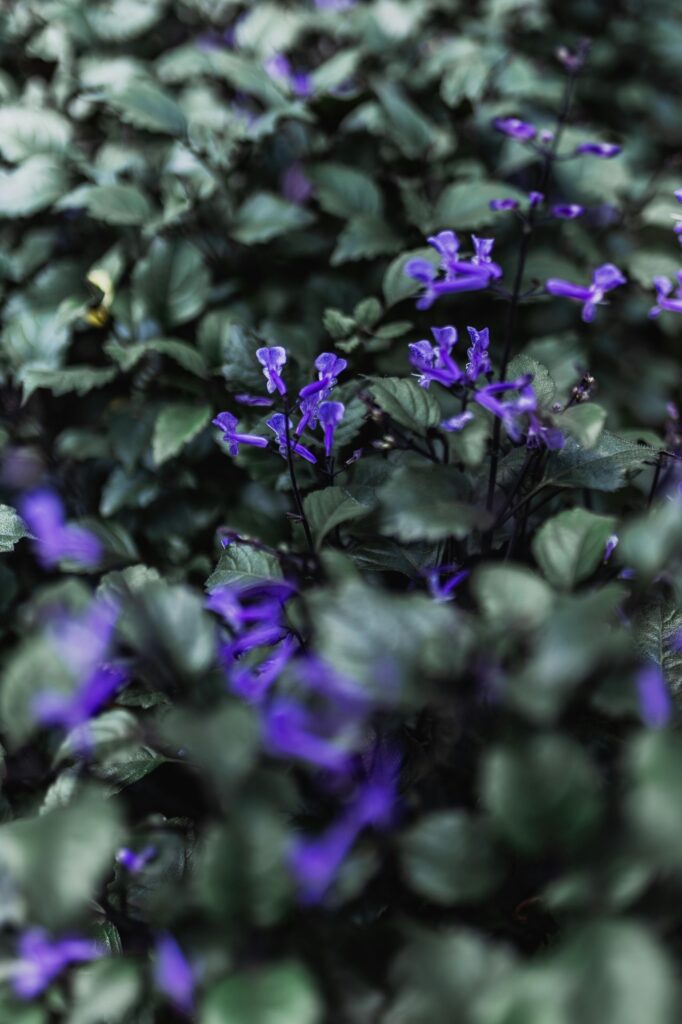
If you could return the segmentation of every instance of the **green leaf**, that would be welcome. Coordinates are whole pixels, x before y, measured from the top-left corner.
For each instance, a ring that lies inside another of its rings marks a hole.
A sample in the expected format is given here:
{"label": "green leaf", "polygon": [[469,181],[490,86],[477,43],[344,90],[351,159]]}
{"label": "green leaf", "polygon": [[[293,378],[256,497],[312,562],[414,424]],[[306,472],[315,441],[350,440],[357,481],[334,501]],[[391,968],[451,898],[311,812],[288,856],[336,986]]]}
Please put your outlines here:
{"label": "green leaf", "polygon": [[238,973],[220,982],[209,990],[200,1009],[199,1024],[320,1024],[322,1017],[322,1006],[308,973],[301,965],[293,961]]}
{"label": "green leaf", "polygon": [[182,403],[171,403],[164,406],[157,418],[155,423],[152,444],[153,455],[156,466],[160,465],[176,455],[208,425],[212,416],[210,406]]}
{"label": "green leaf", "polygon": [[403,835],[400,841],[401,863],[403,872],[413,890],[436,903],[447,906],[455,904],[477,902],[493,891],[501,876],[501,862],[492,841],[490,827],[483,819],[476,819],[462,811],[442,811],[425,815]]}
{"label": "green leaf", "polygon": [[328,308],[324,310],[323,319],[323,323],[326,330],[336,342],[347,337],[355,330],[356,324],[355,319],[342,313],[340,310],[333,308]]}
{"label": "green leaf", "polygon": [[422,388],[412,380],[405,378],[382,378],[373,380],[369,387],[370,394],[380,408],[399,424],[419,434],[425,434],[429,428],[438,425],[442,417],[440,407],[436,399],[429,390]]}
{"label": "green leaf", "polygon": [[447,187],[440,196],[433,215],[433,230],[446,229],[453,229],[457,231],[464,229],[479,229],[499,221],[500,215],[490,209],[490,200],[498,198],[514,198],[523,204],[527,202],[527,196],[515,188],[503,182],[488,182],[476,180],[457,182]]}
{"label": "green leaf", "polygon": [[[373,503],[369,489],[351,491],[341,486],[332,486],[307,495],[303,502],[304,510],[314,536],[317,548],[319,549],[326,535],[336,527],[344,523],[367,515],[372,511]],[[360,494],[364,500],[355,495]]]}
{"label": "green leaf", "polygon": [[133,1009],[142,992],[142,979],[137,967],[133,962],[119,958],[113,959],[106,958],[81,967],[75,974],[73,989],[73,1007],[64,1024],[101,1024],[105,1021],[109,1024],[131,1021]]}
{"label": "green leaf", "polygon": [[39,154],[61,154],[67,151],[71,142],[73,131],[71,123],[59,113],[48,108],[36,109],[27,107],[6,105],[0,108],[0,152],[5,160],[12,163],[17,163]]}
{"label": "green leaf", "polygon": [[542,579],[525,567],[508,565],[483,565],[475,571],[472,581],[473,592],[485,616],[502,628],[532,628],[540,624],[551,612],[554,594]]}
{"label": "green leaf", "polygon": [[434,146],[438,138],[435,127],[421,110],[407,97],[398,83],[387,81],[374,83],[374,89],[388,122],[390,135],[394,143],[408,159],[423,159]]}
{"label": "green leaf", "polygon": [[485,528],[486,518],[485,511],[476,507],[469,499],[468,486],[462,473],[450,467],[428,465],[423,467],[409,466],[399,467],[379,490],[382,512],[382,526],[387,533],[405,542],[443,540],[449,537],[461,539],[477,528]]}
{"label": "green leaf", "polygon": [[266,192],[253,192],[238,210],[231,234],[238,241],[246,245],[262,243],[284,234],[306,227],[315,219],[309,211],[272,193]]}
{"label": "green leaf", "polygon": [[639,848],[654,865],[679,873],[682,869],[682,817],[679,812],[682,795],[682,740],[679,733],[651,732],[636,735],[627,753],[626,776],[628,786],[625,807],[627,818],[636,838]]}
{"label": "green leaf", "polygon": [[19,540],[28,536],[28,532],[23,521],[14,508],[6,505],[0,504],[0,553],[11,551]]}
{"label": "green leaf", "polygon": [[309,176],[315,186],[315,196],[322,209],[333,215],[346,219],[356,216],[381,216],[383,209],[383,202],[381,192],[372,178],[364,172],[350,166],[330,162],[315,165],[308,170]]}
{"label": "green leaf", "polygon": [[592,763],[578,745],[562,735],[546,733],[528,737],[521,747],[499,746],[486,756],[483,766],[482,783],[483,800],[501,834],[520,850],[529,853],[551,848],[560,851],[579,846],[594,829],[601,811],[600,779]]}
{"label": "green leaf", "polygon": [[144,660],[150,673],[154,672],[154,682],[156,690],[160,681],[169,679],[175,684],[175,678],[201,677],[213,663],[215,635],[214,624],[211,617],[204,609],[201,597],[188,587],[178,584],[171,585],[163,581],[148,580],[133,594],[128,594],[125,609],[119,627],[125,640]]}
{"label": "green leaf", "polygon": [[337,243],[330,260],[333,267],[347,262],[368,259],[378,255],[389,254],[401,247],[402,241],[387,221],[380,217],[365,215],[353,216],[338,236]]}
{"label": "green leaf", "polygon": [[282,571],[279,561],[274,554],[237,542],[232,544],[222,553],[216,569],[207,581],[206,586],[209,590],[227,584],[246,586],[270,580],[282,580]]}
{"label": "green leaf", "polygon": [[116,341],[107,342],[104,347],[106,354],[112,359],[126,372],[130,371],[142,358],[151,353],[157,353],[171,359],[184,369],[198,377],[206,377],[207,369],[202,355],[196,348],[180,340],[163,338],[126,345]]}
{"label": "green leaf", "polygon": [[405,273],[405,266],[412,259],[426,259],[436,267],[439,262],[439,256],[432,247],[411,250],[396,257],[389,265],[384,275],[382,287],[386,305],[390,307],[405,299],[416,295],[421,289],[421,284]]}
{"label": "green leaf", "polygon": [[132,185],[104,185],[100,186],[90,186],[83,190],[79,190],[78,205],[84,205],[92,219],[115,225],[142,225],[152,218],[152,206],[144,193]]}
{"label": "green leaf", "polygon": [[622,565],[634,569],[638,576],[649,580],[668,566],[682,547],[682,520],[678,501],[671,500],[662,502],[628,524],[622,532],[617,552],[617,559]]}
{"label": "green leaf", "polygon": [[616,522],[614,517],[597,515],[582,508],[572,508],[564,511],[546,521],[534,536],[532,544],[533,553],[545,576],[553,586],[569,589],[591,576],[603,560],[605,544],[614,531]]}
{"label": "green leaf", "polygon": [[43,369],[36,367],[27,366],[18,375],[23,387],[23,401],[27,402],[33,392],[39,389],[47,389],[57,397],[74,392],[80,397],[111,382],[117,375],[116,369],[108,368],[97,368],[86,366],[72,366],[61,369]]}
{"label": "green leaf", "polygon": [[634,621],[635,640],[639,654],[646,660],[659,666],[672,693],[678,696],[682,693],[682,645],[678,642],[682,637],[682,611],[671,601],[659,601],[646,607],[639,612]]}
{"label": "green leaf", "polygon": [[129,83],[120,90],[105,97],[106,103],[118,112],[124,122],[140,129],[180,137],[186,135],[187,125],[184,113],[172,97],[157,86],[148,81],[136,80]]}
{"label": "green leaf", "polygon": [[137,263],[133,275],[134,304],[138,307],[139,316],[155,316],[163,323],[172,326],[183,324],[197,316],[205,307],[210,286],[210,274],[198,249],[188,241],[168,241],[157,237],[153,242],[146,256]]}
{"label": "green leaf", "polygon": [[47,155],[37,155],[31,157],[12,170],[0,173],[0,216],[9,218],[30,216],[52,205],[69,188],[69,176],[63,165],[57,158]]}
{"label": "green leaf", "polygon": [[581,448],[589,450],[595,446],[603,431],[607,416],[606,410],[601,406],[595,403],[584,403],[568,408],[556,417],[556,425],[575,440]]}
{"label": "green leaf", "polygon": [[49,928],[59,928],[67,925],[86,909],[90,900],[96,897],[99,886],[110,872],[114,856],[121,839],[121,815],[114,801],[103,799],[101,791],[89,786],[67,806],[51,811],[39,817],[27,818],[0,827],[0,862],[18,883],[27,906],[30,921],[43,924]]}
{"label": "green leaf", "polygon": [[604,431],[594,447],[586,449],[573,441],[566,444],[565,448],[550,457],[544,486],[583,487],[603,491],[614,491],[626,485],[625,472],[640,469],[645,462],[653,459],[656,453],[651,448]]}
{"label": "green leaf", "polygon": [[479,467],[485,458],[491,431],[491,418],[479,407],[475,405],[468,410],[473,414],[473,419],[465,425],[461,431],[447,433],[447,441],[449,450],[452,455],[451,461],[462,461],[465,467],[472,469]]}

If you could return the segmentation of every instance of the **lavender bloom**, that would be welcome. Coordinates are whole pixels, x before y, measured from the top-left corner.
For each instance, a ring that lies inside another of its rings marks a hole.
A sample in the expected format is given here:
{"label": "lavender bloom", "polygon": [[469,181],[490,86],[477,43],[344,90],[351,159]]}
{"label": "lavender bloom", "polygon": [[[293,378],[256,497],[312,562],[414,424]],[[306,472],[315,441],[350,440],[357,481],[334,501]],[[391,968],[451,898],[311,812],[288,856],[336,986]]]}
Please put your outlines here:
{"label": "lavender bloom", "polygon": [[467,352],[468,360],[466,367],[466,376],[468,381],[473,383],[480,375],[490,373],[491,367],[488,350],[489,346],[489,329],[485,328],[480,331],[468,325],[467,329],[471,340],[471,345]]}
{"label": "lavender bloom", "polygon": [[262,396],[254,396],[247,394],[237,394],[233,396],[236,402],[243,405],[257,407],[271,407],[273,404],[273,400]]}
{"label": "lavender bloom", "polygon": [[342,403],[333,401],[326,401],[320,405],[318,413],[320,422],[324,430],[324,435],[325,453],[328,458],[331,456],[334,440],[334,435],[336,427],[341,423],[345,413],[345,407]]}
{"label": "lavender bloom", "polygon": [[606,293],[619,286],[625,284],[627,280],[620,270],[612,264],[604,264],[596,269],[593,274],[592,283],[589,287],[577,285],[562,279],[548,279],[545,285],[546,291],[553,295],[569,298],[583,303],[582,318],[584,322],[591,322],[594,318],[597,305],[602,304]]}
{"label": "lavender bloom", "polygon": [[525,142],[530,141],[535,138],[537,131],[535,127],[531,124],[514,117],[494,118],[493,125],[496,130],[506,135],[519,141]]}
{"label": "lavender bloom", "polygon": [[531,207],[535,207],[543,202],[545,197],[543,192],[536,191],[531,191],[528,195],[529,203]]}
{"label": "lavender bloom", "polygon": [[[476,392],[475,399],[479,404],[500,418],[509,436],[515,441],[519,441],[521,437],[518,419],[521,415],[536,410],[536,398],[531,384],[532,376],[528,374],[512,381],[490,384]],[[501,401],[497,396],[509,390],[518,390],[518,398]]]}
{"label": "lavender bloom", "polygon": [[308,97],[312,92],[312,81],[309,74],[299,71],[294,71],[287,57],[280,53],[276,53],[266,60],[264,66],[267,73],[273,78],[289,88],[297,97]]}
{"label": "lavender bloom", "polygon": [[462,379],[462,372],[450,354],[457,340],[457,331],[452,325],[441,328],[432,328],[432,332],[437,343],[436,347],[426,340],[409,344],[409,358],[412,365],[419,370],[418,382],[421,387],[428,388],[433,380],[448,388]]}
{"label": "lavender bloom", "polygon": [[502,271],[498,264],[493,262],[491,256],[494,243],[494,239],[481,238],[473,235],[471,237],[474,248],[474,255],[470,264],[480,272],[485,272],[491,280],[498,280],[502,275]]}
{"label": "lavender bloom", "polygon": [[440,423],[440,427],[447,432],[460,432],[473,418],[473,412],[466,410],[445,420]]}
{"label": "lavender bloom", "polygon": [[321,836],[315,839],[300,839],[295,842],[290,857],[290,868],[299,885],[300,898],[303,903],[314,904],[319,902],[334,880],[357,838],[357,829],[355,821],[347,815],[334,824]]}
{"label": "lavender bloom", "polygon": [[95,600],[83,613],[75,615],[58,614],[48,625],[48,636],[59,657],[64,663],[75,678],[82,679],[91,674],[106,657],[111,645],[119,612],[118,604],[109,600]]}
{"label": "lavender bloom", "polygon": [[656,292],[656,303],[650,310],[648,316],[652,319],[660,315],[661,311],[666,311],[678,313],[682,313],[682,270],[677,275],[677,286],[675,287],[668,277],[662,276],[657,276],[653,278],[653,282]]}
{"label": "lavender bloom", "polygon": [[508,197],[506,198],[494,199],[489,202],[490,209],[494,211],[505,211],[518,209],[519,205],[518,200]]}
{"label": "lavender bloom", "polygon": [[603,558],[603,562],[606,563],[609,561],[619,542],[619,537],[615,533],[608,538],[604,549]]}
{"label": "lavender bloom", "polygon": [[262,347],[256,350],[256,356],[263,369],[267,384],[267,391],[271,394],[278,390],[280,395],[286,394],[286,387],[281,377],[280,373],[287,360],[286,350],[280,346]]}
{"label": "lavender bloom", "polygon": [[116,855],[116,861],[132,874],[136,874],[143,870],[146,865],[156,856],[157,850],[152,846],[148,846],[137,852],[125,847],[121,848]]}
{"label": "lavender bloom", "polygon": [[282,641],[278,643],[273,652],[257,664],[245,664],[241,661],[236,662],[228,673],[229,685],[233,693],[252,704],[260,704],[280,675],[282,671],[297,649],[297,644],[292,635],[286,635]]}
{"label": "lavender bloom", "polygon": [[[95,715],[129,680],[129,673],[125,668],[111,664],[100,666],[80,685],[72,695],[66,695],[54,692],[42,692],[33,697],[32,708],[37,720],[47,726],[60,726],[68,732],[86,725]],[[87,747],[87,737],[85,733],[81,738]]]}
{"label": "lavender bloom", "polygon": [[424,292],[417,302],[417,309],[427,309],[441,295],[451,293],[478,290],[488,287],[491,281],[499,278],[502,274],[501,268],[491,260],[491,255],[494,239],[481,239],[471,235],[475,253],[471,260],[459,259],[459,239],[453,231],[447,230],[426,239],[440,254],[440,267],[445,276],[443,280],[437,280],[438,272],[429,261],[422,259],[409,260],[405,267],[405,273],[424,285]]}
{"label": "lavender bloom", "polygon": [[235,456],[239,455],[239,445],[241,444],[264,448],[268,446],[268,440],[256,435],[245,434],[237,432],[238,419],[229,412],[221,412],[212,420],[212,424],[220,429],[223,433],[223,441],[227,443],[230,455]]}
{"label": "lavender bloom", "polygon": [[48,490],[39,490],[31,493],[25,497],[21,505],[20,512],[30,531],[36,538],[34,546],[39,561],[44,568],[51,568],[63,560],[69,560],[88,568],[94,568],[101,559],[102,547],[98,539],[88,530],[65,523],[64,511],[61,501],[55,493]]}
{"label": "lavender bloom", "polygon": [[555,135],[554,131],[547,129],[543,129],[539,134],[539,140],[541,144],[545,146],[549,146],[554,139]]}
{"label": "lavender bloom", "polygon": [[284,458],[287,458],[287,447],[307,461],[313,464],[317,462],[315,455],[304,446],[290,438],[287,444],[287,422],[291,435],[292,427],[291,421],[286,419],[284,414],[278,413],[273,416],[267,421],[267,425],[275,434],[279,452]]}
{"label": "lavender bloom", "polygon": [[68,936],[58,940],[51,940],[43,929],[35,928],[23,933],[19,940],[18,951],[19,956],[12,968],[10,979],[14,994],[23,999],[33,999],[44,991],[56,976],[71,964],[86,962],[102,956],[103,952],[93,941],[73,936]]}
{"label": "lavender bloom", "polygon": [[318,372],[318,380],[303,387],[299,393],[302,417],[296,429],[296,434],[300,436],[307,427],[314,429],[316,425],[320,404],[327,399],[338,382],[338,376],[347,366],[347,360],[337,356],[333,353],[324,352],[320,354],[315,361],[315,366]]}
{"label": "lavender bloom", "polygon": [[526,444],[528,448],[539,448],[543,447],[551,451],[563,449],[565,442],[564,434],[561,430],[553,426],[544,424],[532,410],[529,414],[529,424],[526,439]]}
{"label": "lavender bloom", "polygon": [[310,712],[291,699],[282,697],[273,701],[266,711],[262,721],[264,732],[264,744],[270,753],[280,757],[289,757],[307,762],[317,767],[335,772],[347,769],[350,751],[349,740],[355,738],[353,730],[339,728],[339,723],[333,723],[336,727],[329,736],[320,735],[319,730],[325,724]]}
{"label": "lavender bloom", "polygon": [[301,205],[305,203],[310,197],[313,191],[313,186],[311,181],[305,173],[302,163],[299,161],[293,161],[282,175],[280,188],[284,198],[291,202]]}
{"label": "lavender bloom", "polygon": [[554,217],[561,219],[576,219],[583,215],[585,211],[584,207],[578,204],[556,204],[551,207],[551,212]]}
{"label": "lavender bloom", "polygon": [[672,708],[668,688],[662,672],[658,665],[651,664],[641,669],[636,678],[636,683],[640,712],[643,722],[652,729],[660,729],[668,723],[672,714]]}
{"label": "lavender bloom", "polygon": [[175,939],[169,933],[159,937],[156,942],[154,969],[154,981],[157,989],[166,996],[175,1008],[188,1016],[193,1012],[194,1002],[194,981],[191,967]]}
{"label": "lavender bloom", "polygon": [[615,144],[588,142],[577,146],[574,152],[577,155],[587,154],[596,156],[603,159],[610,159],[615,157],[621,153],[622,147]]}
{"label": "lavender bloom", "polygon": [[430,596],[438,603],[448,602],[452,600],[454,591],[470,574],[469,570],[465,570],[455,571],[449,578],[441,579],[445,575],[452,572],[454,567],[449,566],[436,569],[430,571],[426,574],[427,584]]}

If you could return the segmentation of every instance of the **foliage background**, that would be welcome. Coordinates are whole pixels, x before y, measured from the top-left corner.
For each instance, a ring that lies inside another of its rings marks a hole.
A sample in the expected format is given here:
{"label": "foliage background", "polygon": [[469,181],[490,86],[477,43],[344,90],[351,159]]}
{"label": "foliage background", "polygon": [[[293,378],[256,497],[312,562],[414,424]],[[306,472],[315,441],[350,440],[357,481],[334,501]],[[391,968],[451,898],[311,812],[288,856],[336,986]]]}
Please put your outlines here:
{"label": "foliage background", "polygon": [[[26,489],[47,482],[106,546],[103,573],[41,572],[25,539],[0,564],[2,663],[0,718],[6,754],[0,833],[0,920],[4,953],[11,958],[16,930],[34,924],[95,930],[113,954],[26,1007],[4,993],[0,1020],[18,1024],[170,1021],[174,1013],[152,985],[153,935],[170,928],[195,967],[201,1024],[340,1022],[522,1024],[665,1022],[679,1019],[682,745],[674,727],[655,733],[639,724],[633,678],[642,658],[661,664],[673,694],[682,686],[682,660],[672,641],[681,627],[679,521],[662,503],[643,518],[652,469],[608,464],[614,487],[584,473],[542,510],[542,519],[578,504],[615,519],[636,582],[614,585],[605,572],[556,581],[529,544],[506,566],[492,554],[453,607],[428,604],[418,568],[439,563],[446,532],[433,527],[432,489],[420,487],[418,507],[401,507],[404,476],[367,518],[345,525],[345,548],[325,547],[326,582],[312,587],[309,611],[317,650],[371,688],[386,646],[403,666],[404,689],[374,724],[402,750],[400,817],[391,831],[362,836],[323,907],[299,906],[283,855],[292,833],[328,822],[332,809],[297,771],[262,754],[255,715],[225,692],[214,655],[215,625],[200,596],[218,561],[222,582],[244,570],[236,554],[222,554],[215,530],[225,525],[271,545],[300,547],[283,463],[258,451],[227,460],[209,423],[234,392],[261,389],[255,339],[288,347],[290,384],[304,384],[315,356],[338,342],[349,360],[343,451],[366,450],[350,477],[354,487],[375,488],[413,466],[370,447],[382,434],[360,397],[368,376],[408,377],[407,346],[435,324],[490,326],[494,356],[506,309],[486,293],[443,300],[430,313],[417,313],[403,261],[441,227],[495,234],[497,256],[510,280],[519,238],[514,219],[489,211],[488,199],[534,188],[536,170],[526,150],[492,131],[491,118],[508,114],[552,126],[564,78],[553,51],[589,35],[593,51],[579,85],[566,142],[597,138],[623,142],[621,158],[558,164],[550,198],[586,204],[585,219],[546,225],[534,240],[526,277],[580,280],[607,259],[624,269],[631,282],[587,328],[571,303],[540,298],[522,306],[514,347],[547,366],[562,400],[588,368],[610,431],[631,442],[662,443],[668,402],[679,399],[679,326],[673,314],[648,322],[652,275],[677,272],[680,257],[670,226],[679,178],[682,23],[676,3],[380,0],[332,13],[305,3],[244,5],[223,0],[14,0],[0,13],[0,214],[2,501],[15,507]],[[94,759],[86,765],[30,720],[30,698],[54,670],[40,632],[49,607],[83,608],[97,587],[124,595],[121,643],[136,660],[136,682],[99,721]],[[126,877],[113,863],[114,850],[129,837],[154,840],[160,855],[140,877]],[[313,95],[296,98],[262,68],[275,50],[312,75]],[[114,284],[110,316],[91,314],[103,297],[86,280],[104,270]],[[472,475],[485,460],[481,435],[464,453]],[[290,199],[301,166],[314,189],[302,202]],[[219,37],[237,23],[234,45]]]}

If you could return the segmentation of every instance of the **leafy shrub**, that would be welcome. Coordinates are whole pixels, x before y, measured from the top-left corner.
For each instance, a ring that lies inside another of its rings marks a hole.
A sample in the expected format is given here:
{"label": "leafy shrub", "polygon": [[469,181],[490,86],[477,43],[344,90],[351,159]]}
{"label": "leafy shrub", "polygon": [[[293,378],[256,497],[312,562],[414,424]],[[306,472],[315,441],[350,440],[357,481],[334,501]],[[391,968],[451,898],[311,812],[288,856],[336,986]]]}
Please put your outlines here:
{"label": "leafy shrub", "polygon": [[231,0],[17,0],[1,12],[0,207],[2,246],[0,597],[3,613],[0,724],[4,754],[0,834],[0,1023],[137,1024],[192,1018],[204,1024],[634,1022],[677,1021],[682,853],[682,755],[676,703],[682,683],[682,544],[676,248],[681,27],[672,3],[564,6],[544,0],[390,0],[242,4]]}

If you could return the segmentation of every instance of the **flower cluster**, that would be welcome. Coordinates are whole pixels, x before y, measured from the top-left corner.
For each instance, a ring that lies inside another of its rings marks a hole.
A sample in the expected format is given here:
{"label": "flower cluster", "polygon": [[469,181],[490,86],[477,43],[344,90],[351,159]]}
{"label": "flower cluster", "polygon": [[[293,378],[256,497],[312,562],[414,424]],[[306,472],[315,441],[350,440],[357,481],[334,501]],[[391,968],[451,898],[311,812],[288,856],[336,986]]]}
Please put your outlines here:
{"label": "flower cluster", "polygon": [[485,289],[502,276],[502,270],[492,259],[493,239],[471,236],[474,250],[470,259],[463,259],[460,255],[460,240],[453,230],[445,230],[427,239],[440,255],[439,267],[434,266],[428,259],[417,258],[409,260],[405,266],[405,273],[421,284],[425,288],[417,303],[417,309],[428,309],[438,297],[445,294]]}

